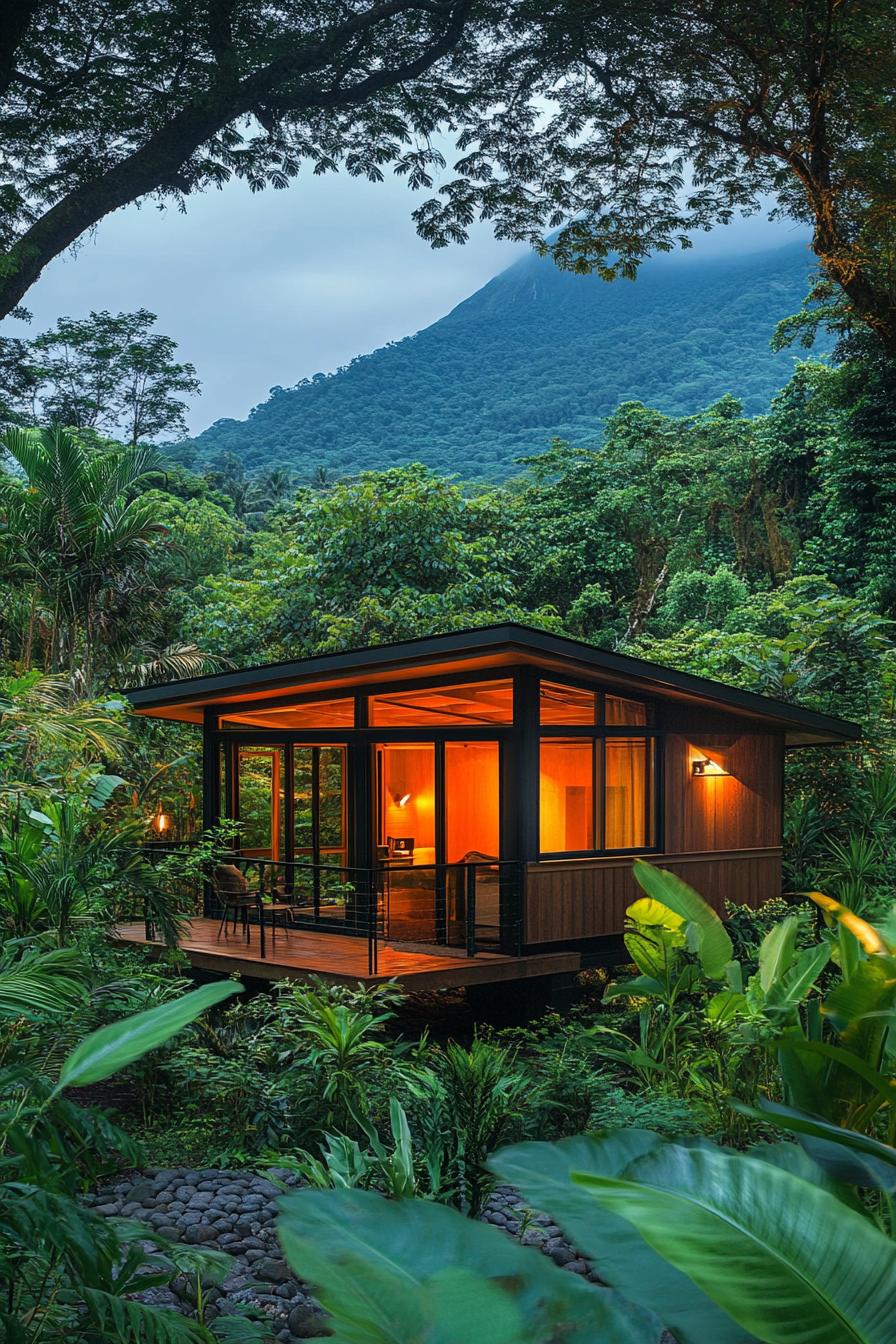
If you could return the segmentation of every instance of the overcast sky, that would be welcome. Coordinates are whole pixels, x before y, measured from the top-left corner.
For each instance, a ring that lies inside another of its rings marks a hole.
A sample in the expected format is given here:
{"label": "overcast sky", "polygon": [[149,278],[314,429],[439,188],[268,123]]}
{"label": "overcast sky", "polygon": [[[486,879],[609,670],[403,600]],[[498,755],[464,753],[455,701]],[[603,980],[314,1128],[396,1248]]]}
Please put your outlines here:
{"label": "overcast sky", "polygon": [[[309,174],[286,191],[251,195],[241,183],[191,199],[186,215],[146,204],[110,215],[76,252],[54,260],[23,301],[35,317],[29,327],[8,320],[1,328],[6,334],[35,335],[63,316],[81,317],[93,308],[126,312],[143,306],[158,314],[158,330],[179,342],[179,357],[195,363],[204,392],[190,407],[190,431],[197,432],[223,416],[242,418],[277,384],[288,386],[319,371],[328,372],[358,355],[410,334],[439,318],[525,251],[520,246],[496,242],[486,226],[477,227],[468,245],[434,251],[417,237],[410,215],[420,199],[394,178],[380,185],[336,175],[316,178]],[[790,225],[753,218],[699,239],[700,250],[750,250],[782,244],[798,235]]]}

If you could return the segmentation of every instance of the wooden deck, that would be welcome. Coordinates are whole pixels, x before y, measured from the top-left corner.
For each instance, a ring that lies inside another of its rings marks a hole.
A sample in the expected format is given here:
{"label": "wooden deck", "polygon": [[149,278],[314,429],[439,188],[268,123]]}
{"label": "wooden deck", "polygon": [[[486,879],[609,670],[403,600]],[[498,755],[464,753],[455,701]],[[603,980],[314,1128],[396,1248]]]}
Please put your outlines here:
{"label": "wooden deck", "polygon": [[[194,968],[226,975],[236,972],[242,976],[273,981],[286,978],[301,979],[317,976],[332,982],[376,984],[395,978],[408,989],[424,990],[509,981],[578,971],[581,958],[577,952],[542,953],[520,958],[496,953],[481,953],[474,957],[403,949],[386,942],[379,945],[377,974],[368,975],[368,952],[366,939],[307,930],[278,931],[275,949],[268,934],[265,959],[260,956],[257,929],[253,929],[249,945],[240,933],[217,937],[219,924],[215,919],[196,918],[178,946]],[[164,951],[164,944],[147,940],[143,922],[120,924],[113,939],[119,943],[144,945]]]}

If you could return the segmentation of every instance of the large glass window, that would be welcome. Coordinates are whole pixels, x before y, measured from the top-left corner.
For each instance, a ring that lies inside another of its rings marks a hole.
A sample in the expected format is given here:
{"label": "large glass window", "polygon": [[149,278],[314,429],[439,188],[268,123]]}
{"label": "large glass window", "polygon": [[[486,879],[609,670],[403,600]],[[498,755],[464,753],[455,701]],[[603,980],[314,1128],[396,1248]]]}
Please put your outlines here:
{"label": "large glass window", "polygon": [[242,855],[279,860],[283,852],[285,815],[284,792],[283,747],[240,747],[237,756],[237,776],[236,781],[239,822],[239,844]]}
{"label": "large glass window", "polygon": [[607,738],[605,744],[605,848],[610,849],[646,848],[653,844],[653,766],[654,740],[633,737],[629,738]]}
{"label": "large glass window", "polygon": [[369,697],[369,722],[374,727],[448,727],[456,725],[511,724],[513,720],[513,682],[509,680],[478,682],[421,689],[398,690]]}
{"label": "large glass window", "polygon": [[407,862],[417,865],[435,863],[435,748],[433,744],[396,744],[382,744],[376,748],[377,777],[377,841],[382,857],[397,862]]}
{"label": "large glass window", "polygon": [[656,843],[656,743],[652,737],[640,736],[542,736],[540,748],[539,811],[541,853],[554,854],[649,849]]}
{"label": "large glass window", "polygon": [[612,695],[605,695],[605,722],[610,725],[646,725],[650,720],[648,716],[648,706],[643,702]]}
{"label": "large glass window", "polygon": [[594,803],[594,741],[590,738],[543,738],[540,749],[540,849],[546,853],[587,851],[595,848]]}
{"label": "large glass window", "polygon": [[499,746],[497,742],[445,742],[445,858],[448,863],[498,858],[500,852],[499,781]]}
{"label": "large glass window", "polygon": [[294,749],[294,851],[296,859],[303,862],[321,862],[344,865],[347,859],[345,831],[346,798],[345,781],[345,747],[296,745]]}
{"label": "large glass window", "polygon": [[596,692],[547,681],[540,681],[540,721],[542,725],[553,725],[586,726],[596,724]]}
{"label": "large glass window", "polygon": [[220,728],[230,730],[238,730],[248,728],[293,729],[308,729],[353,728],[355,720],[355,706],[353,697],[329,700],[321,700],[242,711],[236,706],[231,713],[220,716]]}

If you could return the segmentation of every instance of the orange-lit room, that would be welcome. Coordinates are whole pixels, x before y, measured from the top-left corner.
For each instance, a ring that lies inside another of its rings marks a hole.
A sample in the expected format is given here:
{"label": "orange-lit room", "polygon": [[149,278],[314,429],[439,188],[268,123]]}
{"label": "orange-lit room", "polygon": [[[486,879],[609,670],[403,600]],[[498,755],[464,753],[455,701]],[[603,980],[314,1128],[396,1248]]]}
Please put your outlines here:
{"label": "orange-lit room", "polygon": [[510,625],[236,671],[128,693],[137,712],[202,724],[204,748],[203,820],[206,827],[227,816],[238,827],[237,857],[265,862],[298,921],[352,932],[352,919],[372,907],[358,892],[376,892],[382,930],[411,944],[527,950],[621,933],[626,902],[633,897],[632,858],[640,855],[661,863],[700,889],[721,910],[726,899],[756,904],[781,892],[782,765],[786,749],[855,741],[856,725],[540,631]]}

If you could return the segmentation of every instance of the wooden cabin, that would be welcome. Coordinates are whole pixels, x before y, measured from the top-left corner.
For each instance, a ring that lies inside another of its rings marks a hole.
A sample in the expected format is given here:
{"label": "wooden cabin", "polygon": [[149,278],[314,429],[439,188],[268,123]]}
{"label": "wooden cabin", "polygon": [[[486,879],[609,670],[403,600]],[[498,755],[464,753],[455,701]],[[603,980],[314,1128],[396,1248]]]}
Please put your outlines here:
{"label": "wooden cabin", "polygon": [[206,676],[126,693],[137,713],[202,726],[204,757],[203,821],[207,827],[228,816],[240,823],[240,855],[267,865],[273,891],[290,905],[290,928],[325,933],[374,933],[382,951],[511,960],[524,975],[551,954],[578,957],[623,930],[625,907],[637,896],[631,873],[633,856],[643,855],[680,875],[721,911],[726,901],[756,906],[781,892],[783,763],[787,749],[854,742],[861,734],[856,724],[521,625],[508,624]]}

